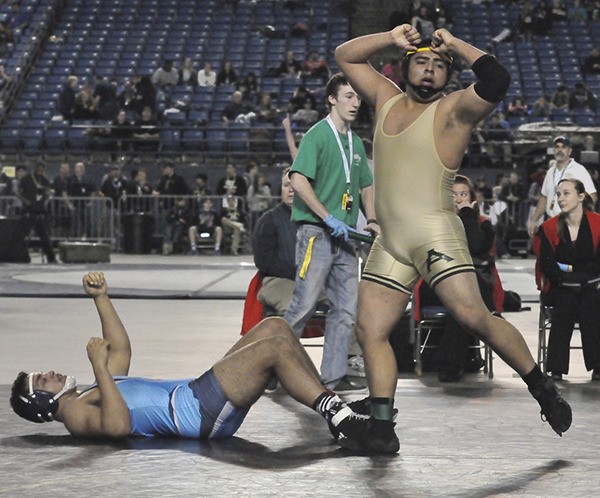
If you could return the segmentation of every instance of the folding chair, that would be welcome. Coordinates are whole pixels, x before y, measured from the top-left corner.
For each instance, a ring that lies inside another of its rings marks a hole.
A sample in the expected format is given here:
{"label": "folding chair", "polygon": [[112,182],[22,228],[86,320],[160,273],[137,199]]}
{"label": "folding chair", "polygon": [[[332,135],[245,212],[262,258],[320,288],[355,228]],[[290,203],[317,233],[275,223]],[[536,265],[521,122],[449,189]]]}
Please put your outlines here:
{"label": "folding chair", "polygon": [[[415,286],[411,300],[411,334],[413,338],[415,369],[416,376],[421,376],[423,372],[423,354],[425,350],[430,349],[438,348],[438,345],[434,343],[433,339],[434,335],[443,332],[446,322],[448,311],[444,306],[438,305],[421,306],[420,292],[423,282],[422,278]],[[484,371],[490,379],[493,378],[493,356],[491,348],[486,344],[482,342],[478,345],[470,346],[471,348],[484,349]]]}

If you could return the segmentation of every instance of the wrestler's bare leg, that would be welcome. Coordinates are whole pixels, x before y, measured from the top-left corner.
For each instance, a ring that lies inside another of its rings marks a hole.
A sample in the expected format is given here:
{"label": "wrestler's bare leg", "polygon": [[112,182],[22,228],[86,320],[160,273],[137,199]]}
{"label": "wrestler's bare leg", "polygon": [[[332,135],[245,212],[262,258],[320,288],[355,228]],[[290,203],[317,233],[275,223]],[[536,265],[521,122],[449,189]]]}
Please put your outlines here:
{"label": "wrestler's bare leg", "polygon": [[363,353],[370,394],[371,398],[394,398],[396,388],[398,371],[395,356],[389,341],[389,337],[394,327],[402,315],[410,299],[409,295],[370,281],[362,280],[359,287],[357,326],[357,337]]}
{"label": "wrestler's bare leg", "polygon": [[529,349],[521,333],[511,324],[507,321],[492,315],[485,306],[481,297],[476,278],[475,272],[457,274],[446,278],[436,285],[434,290],[444,305],[459,323],[489,345],[506,363],[522,376],[530,372],[535,367],[535,362]]}
{"label": "wrestler's bare leg", "polygon": [[273,317],[264,320],[242,337],[226,355],[214,365],[213,371],[226,397],[238,407],[248,407],[258,400],[272,376],[276,374],[284,388],[294,399],[310,407],[319,395],[326,391],[322,385],[315,367],[289,326],[282,318]]}

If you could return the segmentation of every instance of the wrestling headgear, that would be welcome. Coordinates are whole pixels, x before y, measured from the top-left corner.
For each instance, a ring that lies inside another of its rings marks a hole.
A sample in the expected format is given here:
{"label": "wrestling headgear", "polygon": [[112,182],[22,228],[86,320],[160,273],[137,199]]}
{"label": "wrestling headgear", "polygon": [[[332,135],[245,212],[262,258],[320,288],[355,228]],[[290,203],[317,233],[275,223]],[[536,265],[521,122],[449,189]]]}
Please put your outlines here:
{"label": "wrestling headgear", "polygon": [[11,406],[16,413],[27,420],[37,423],[48,422],[54,420],[54,415],[58,409],[58,400],[62,395],[76,387],[76,378],[69,376],[67,377],[64,386],[57,394],[53,394],[47,391],[33,389],[33,376],[40,372],[33,372],[26,375],[27,393],[19,393],[13,392],[10,399]]}
{"label": "wrestling headgear", "polygon": [[428,99],[432,96],[442,91],[447,85],[451,75],[453,58],[446,54],[438,54],[447,65],[447,77],[445,83],[441,88],[437,88],[413,84],[408,81],[408,72],[410,61],[416,53],[432,51],[431,46],[431,40],[423,40],[418,46],[416,51],[407,51],[403,59],[402,67],[402,71],[405,83],[413,89],[418,96],[424,99]]}

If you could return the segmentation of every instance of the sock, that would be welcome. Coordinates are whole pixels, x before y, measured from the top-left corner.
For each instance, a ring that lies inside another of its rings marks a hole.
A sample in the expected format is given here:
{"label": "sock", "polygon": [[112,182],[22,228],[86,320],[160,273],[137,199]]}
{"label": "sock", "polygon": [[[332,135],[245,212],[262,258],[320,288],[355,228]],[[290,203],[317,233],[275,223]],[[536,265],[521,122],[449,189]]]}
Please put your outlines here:
{"label": "sock", "polygon": [[335,405],[339,403],[343,403],[342,399],[331,391],[326,391],[321,394],[315,401],[311,407],[326,419],[330,413],[331,408]]}
{"label": "sock", "polygon": [[521,377],[530,389],[531,388],[542,383],[546,381],[546,377],[541,370],[537,364],[536,364],[534,368],[527,374]]}
{"label": "sock", "polygon": [[394,415],[394,398],[381,398],[375,397],[377,398],[370,398],[371,404],[371,414],[373,418],[381,420],[392,420]]}

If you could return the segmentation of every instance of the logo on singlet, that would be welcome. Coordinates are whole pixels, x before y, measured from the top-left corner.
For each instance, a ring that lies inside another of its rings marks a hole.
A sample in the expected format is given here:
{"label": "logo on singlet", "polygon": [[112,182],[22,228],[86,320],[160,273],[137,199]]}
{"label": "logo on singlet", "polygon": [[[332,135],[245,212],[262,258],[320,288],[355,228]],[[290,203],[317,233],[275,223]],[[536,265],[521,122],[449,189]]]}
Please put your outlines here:
{"label": "logo on singlet", "polygon": [[435,263],[442,260],[450,262],[455,259],[443,253],[438,252],[434,249],[428,250],[427,265],[427,271],[430,272],[431,270],[431,266]]}

